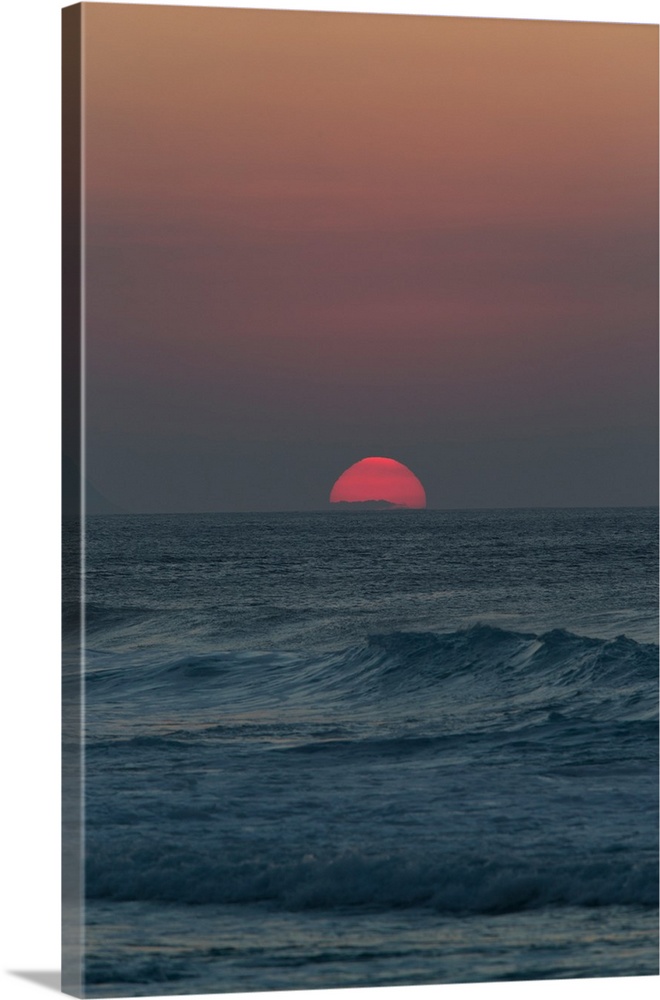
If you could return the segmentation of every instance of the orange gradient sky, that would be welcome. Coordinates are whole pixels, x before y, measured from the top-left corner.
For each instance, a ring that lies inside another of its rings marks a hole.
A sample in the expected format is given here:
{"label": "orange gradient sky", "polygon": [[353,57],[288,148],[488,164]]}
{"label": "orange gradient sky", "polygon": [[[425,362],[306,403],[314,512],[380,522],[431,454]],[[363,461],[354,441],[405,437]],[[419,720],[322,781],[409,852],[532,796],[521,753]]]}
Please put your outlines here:
{"label": "orange gradient sky", "polygon": [[336,476],[364,454],[393,454],[415,470],[426,486],[429,506],[595,505],[653,503],[655,486],[657,247],[657,28],[649,26],[83,4],[88,312],[88,467],[91,480],[109,499],[131,510],[293,509],[323,506]]}

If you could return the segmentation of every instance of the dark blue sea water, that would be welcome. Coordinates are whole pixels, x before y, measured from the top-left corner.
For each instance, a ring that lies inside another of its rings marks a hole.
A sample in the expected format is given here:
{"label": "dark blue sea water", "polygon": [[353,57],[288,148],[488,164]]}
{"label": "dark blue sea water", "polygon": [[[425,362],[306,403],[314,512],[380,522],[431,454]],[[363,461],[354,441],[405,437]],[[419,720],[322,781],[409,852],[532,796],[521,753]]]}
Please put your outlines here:
{"label": "dark blue sea water", "polygon": [[502,511],[372,511],[284,514],[89,517],[86,535],[86,991],[91,996],[105,996],[658,974],[657,668],[656,512],[647,508]]}

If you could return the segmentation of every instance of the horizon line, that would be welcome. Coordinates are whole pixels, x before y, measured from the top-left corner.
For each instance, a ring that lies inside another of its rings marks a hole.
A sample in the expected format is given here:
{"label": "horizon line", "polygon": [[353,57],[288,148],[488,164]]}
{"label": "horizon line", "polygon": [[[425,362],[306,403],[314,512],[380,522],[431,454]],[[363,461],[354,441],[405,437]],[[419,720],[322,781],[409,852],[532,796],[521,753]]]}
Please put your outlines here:
{"label": "horizon line", "polygon": [[[429,512],[496,511],[531,510],[600,510],[659,509],[659,502],[652,503],[620,504],[550,504],[487,506],[445,507],[434,507],[416,508],[400,506],[367,509],[356,506],[355,511],[367,514],[401,512],[422,514]],[[148,511],[124,510],[108,513],[86,511],[85,517],[157,516],[209,516],[229,514],[280,514],[347,513],[347,507],[338,508],[335,504],[323,507],[262,509],[192,510],[182,510],[170,511],[156,510]],[[67,514],[63,512],[62,517],[79,516],[77,513]]]}

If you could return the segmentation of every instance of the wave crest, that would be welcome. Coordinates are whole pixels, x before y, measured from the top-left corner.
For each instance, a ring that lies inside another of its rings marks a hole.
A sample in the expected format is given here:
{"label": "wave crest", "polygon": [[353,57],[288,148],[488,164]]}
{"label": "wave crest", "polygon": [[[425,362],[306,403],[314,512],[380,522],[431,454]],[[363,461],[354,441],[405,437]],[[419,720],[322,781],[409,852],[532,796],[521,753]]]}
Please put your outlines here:
{"label": "wave crest", "polygon": [[87,886],[89,898],[198,904],[227,904],[267,902],[288,910],[369,907],[424,907],[451,914],[495,914],[549,906],[595,907],[613,905],[657,906],[658,902],[658,868],[656,858],[625,863],[612,857],[571,861],[546,859],[542,865],[527,861],[499,861],[467,856],[442,859],[413,860],[400,854],[371,857],[356,852],[323,859],[311,854],[298,859],[280,860],[258,857],[253,860],[224,861],[222,856],[186,854],[181,849],[143,846],[139,850],[127,851],[120,866],[114,849],[106,864],[98,849],[88,863]]}
{"label": "wave crest", "polygon": [[365,645],[318,653],[247,651],[230,651],[181,657],[165,662],[134,664],[105,661],[87,676],[90,698],[119,697],[122,691],[127,698],[155,706],[221,707],[231,711],[268,710],[297,707],[323,713],[340,708],[349,715],[379,706],[391,712],[437,712],[460,702],[460,707],[482,704],[484,712],[494,713],[502,703],[511,708],[516,701],[548,711],[581,711],[592,718],[653,719],[657,710],[657,679],[658,647],[621,636],[613,640],[595,639],[557,629],[540,635],[510,631],[479,624],[468,629],[451,632],[398,632],[370,636]]}

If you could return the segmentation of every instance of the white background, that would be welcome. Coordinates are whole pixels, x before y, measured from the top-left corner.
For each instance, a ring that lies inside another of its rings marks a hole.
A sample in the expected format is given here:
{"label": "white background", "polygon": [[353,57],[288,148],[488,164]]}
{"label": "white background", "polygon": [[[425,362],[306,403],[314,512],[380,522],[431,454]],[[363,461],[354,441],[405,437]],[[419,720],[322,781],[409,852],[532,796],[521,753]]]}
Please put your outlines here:
{"label": "white background", "polygon": [[[7,1000],[47,997],[44,987],[12,973],[16,971],[53,971],[59,968],[59,427],[59,94],[60,0],[4,0],[0,25],[0,64],[3,110],[0,121],[3,210],[2,221],[0,405],[2,409],[4,487],[2,491],[1,605],[2,651],[2,797],[0,899],[0,991]],[[388,12],[658,23],[657,5],[651,0],[408,0],[342,2],[230,2],[199,5]],[[656,993],[657,977],[469,986],[438,986],[331,992],[331,998],[365,1000],[427,1000],[436,996],[446,1000],[582,1000],[596,991],[605,1000],[646,1000]],[[318,1000],[327,993],[279,994],[291,1000]]]}

